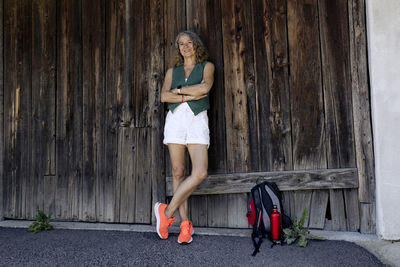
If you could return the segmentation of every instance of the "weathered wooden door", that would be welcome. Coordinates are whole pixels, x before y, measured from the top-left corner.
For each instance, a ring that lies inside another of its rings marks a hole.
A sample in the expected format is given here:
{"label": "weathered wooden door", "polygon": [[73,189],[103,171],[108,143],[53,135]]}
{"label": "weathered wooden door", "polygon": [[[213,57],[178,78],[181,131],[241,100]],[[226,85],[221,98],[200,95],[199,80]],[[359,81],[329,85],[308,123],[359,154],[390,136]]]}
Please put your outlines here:
{"label": "weathered wooden door", "polygon": [[6,0],[0,11],[4,19],[1,35],[4,42],[4,79],[0,82],[4,91],[4,159],[4,214],[6,218],[34,218],[38,208],[53,214],[54,219],[110,222],[151,223],[151,201],[164,198],[163,157],[160,153],[163,109],[159,100],[159,90],[162,81],[163,65],[162,33],[162,24],[157,15],[163,12],[158,1],[130,1],[54,0],[24,1]]}

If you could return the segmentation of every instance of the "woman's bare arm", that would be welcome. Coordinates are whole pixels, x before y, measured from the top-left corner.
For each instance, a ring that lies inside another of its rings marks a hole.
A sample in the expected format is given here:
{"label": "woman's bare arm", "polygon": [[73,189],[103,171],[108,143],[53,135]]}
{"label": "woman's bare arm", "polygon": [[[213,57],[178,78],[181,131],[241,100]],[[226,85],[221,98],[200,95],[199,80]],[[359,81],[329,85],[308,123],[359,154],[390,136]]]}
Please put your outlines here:
{"label": "woman's bare arm", "polygon": [[161,102],[173,103],[188,102],[186,101],[197,100],[207,96],[206,94],[199,95],[195,96],[187,95],[179,95],[172,92],[171,93],[172,75],[172,68],[169,68],[167,72],[165,77],[164,82],[161,93]]}
{"label": "woman's bare arm", "polygon": [[[214,72],[215,68],[213,63],[209,62],[208,61],[204,69],[203,75],[203,79],[202,83],[181,88],[181,94],[193,96],[201,96],[207,94],[210,90],[213,84],[214,80]],[[179,91],[175,88],[170,90],[173,93],[177,95]]]}

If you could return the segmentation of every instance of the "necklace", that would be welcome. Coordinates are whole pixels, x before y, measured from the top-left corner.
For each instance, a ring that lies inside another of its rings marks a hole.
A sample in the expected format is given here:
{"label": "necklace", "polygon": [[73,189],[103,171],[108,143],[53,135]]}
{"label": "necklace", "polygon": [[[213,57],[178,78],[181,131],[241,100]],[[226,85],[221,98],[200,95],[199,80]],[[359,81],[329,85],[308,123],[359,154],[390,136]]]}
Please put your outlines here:
{"label": "necklace", "polygon": [[185,84],[193,71],[195,67],[195,64],[191,69],[189,75],[186,77],[185,65],[184,68],[185,82]]}

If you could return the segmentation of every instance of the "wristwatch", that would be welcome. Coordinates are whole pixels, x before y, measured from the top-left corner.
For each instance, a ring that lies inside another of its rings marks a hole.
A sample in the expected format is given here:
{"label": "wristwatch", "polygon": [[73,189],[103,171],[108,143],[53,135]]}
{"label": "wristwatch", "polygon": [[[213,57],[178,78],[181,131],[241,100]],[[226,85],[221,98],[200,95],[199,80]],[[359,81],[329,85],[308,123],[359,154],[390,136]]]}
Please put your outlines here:
{"label": "wristwatch", "polygon": [[182,86],[180,84],[178,87],[177,85],[177,89],[179,96],[181,94],[181,90]]}

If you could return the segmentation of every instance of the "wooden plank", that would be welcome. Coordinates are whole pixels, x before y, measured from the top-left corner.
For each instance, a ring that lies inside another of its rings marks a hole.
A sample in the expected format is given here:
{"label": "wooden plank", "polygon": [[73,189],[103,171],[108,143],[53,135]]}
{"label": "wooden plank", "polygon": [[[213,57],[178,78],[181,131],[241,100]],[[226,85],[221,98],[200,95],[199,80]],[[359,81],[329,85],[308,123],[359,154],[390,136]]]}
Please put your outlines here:
{"label": "wooden plank", "polygon": [[83,173],[79,219],[86,221],[96,221],[96,195],[99,191],[97,187],[101,185],[102,180],[99,171],[104,163],[103,155],[97,151],[102,151],[104,128],[104,123],[103,118],[104,114],[104,70],[105,34],[104,29],[105,25],[104,21],[105,7],[105,3],[92,0],[84,0],[82,3],[82,77],[83,105]]}
{"label": "wooden plank", "polygon": [[28,1],[23,1],[19,3],[20,10],[19,15],[21,34],[18,45],[20,54],[16,57],[20,57],[19,62],[18,62],[21,66],[18,79],[20,83],[20,89],[18,94],[19,102],[19,109],[17,118],[18,122],[17,139],[16,149],[18,166],[16,174],[19,181],[20,187],[16,189],[20,200],[20,207],[19,218],[33,218],[31,204],[32,204],[31,200],[33,197],[31,189],[34,183],[32,180],[31,171],[31,167],[29,163],[32,159],[32,141],[31,137],[32,133],[32,123],[31,119],[32,115],[32,61],[32,50],[31,46],[32,42],[32,2]]}
{"label": "wooden plank", "polygon": [[295,215],[296,214],[295,211],[295,206],[294,195],[295,191],[285,191],[283,192],[288,192],[288,198],[290,201],[290,216],[293,220]]}
{"label": "wooden plank", "polygon": [[365,203],[361,203],[360,206],[360,232],[363,234],[375,234],[376,232],[376,207],[375,203],[369,204]]}
{"label": "wooden plank", "polygon": [[[162,24],[164,13],[164,2],[160,0],[151,0],[149,9],[150,33],[148,37],[151,43],[149,52],[150,61],[150,65],[147,80],[148,78],[148,97],[150,120],[151,127],[156,128],[162,128],[164,116],[164,105],[160,101],[160,96],[164,78],[164,41],[163,22]],[[160,130],[161,135],[163,129]]]}
{"label": "wooden plank", "polygon": [[8,51],[1,54],[4,55],[4,77],[4,142],[5,158],[3,183],[4,187],[3,191],[4,195],[4,216],[8,218],[14,218],[16,209],[16,197],[13,193],[15,186],[16,179],[15,177],[16,163],[14,151],[15,151],[16,127],[14,118],[15,110],[15,103],[17,83],[17,62],[16,58],[17,52],[16,42],[17,24],[17,6],[15,1],[4,1],[4,17],[8,19],[4,19],[4,51]]}
{"label": "wooden plank", "polygon": [[56,143],[57,155],[57,175],[56,212],[55,217],[60,219],[79,220],[79,212],[80,192],[82,177],[82,147],[83,143],[82,132],[83,127],[82,118],[82,100],[83,100],[81,87],[82,81],[82,67],[81,62],[82,58],[81,39],[81,4],[79,0],[69,1],[64,0],[58,2],[58,15],[59,21],[57,25],[58,40],[57,43],[58,55],[57,78],[57,115],[56,132],[57,138]]}
{"label": "wooden plank", "polygon": [[294,198],[293,196],[294,202],[294,215],[297,219],[297,223],[300,220],[303,212],[304,208],[307,208],[308,212],[307,220],[304,223],[303,227],[308,227],[309,222],[310,218],[310,213],[311,199],[312,195],[311,192],[298,190],[294,192]]}
{"label": "wooden plank", "polygon": [[[291,111],[293,162],[293,167],[295,170],[302,169],[318,169],[327,167],[326,157],[325,136],[324,132],[325,124],[321,70],[320,46],[318,20],[318,5],[317,0],[287,0],[287,12],[288,34],[290,66],[290,95]],[[311,200],[312,192],[303,192],[300,197],[295,192],[295,206],[299,200],[298,197]],[[296,215],[300,216],[302,211],[296,208]],[[311,207],[308,206],[309,212]],[[302,207],[306,207],[303,203]]]}
{"label": "wooden plank", "polygon": [[[327,189],[354,188],[358,187],[357,169],[353,168],[348,168],[346,169],[331,169],[309,170],[289,171],[267,172],[239,173],[225,174],[209,175],[205,181],[194,191],[193,195],[214,194],[241,193],[250,191],[255,184],[265,181],[271,181],[276,182],[281,191],[298,190]],[[166,190],[167,196],[171,196],[172,192],[172,178],[167,176],[167,186]]]}
{"label": "wooden plank", "polygon": [[[320,33],[321,39],[322,69],[323,77],[324,99],[326,119],[327,156],[328,168],[334,168],[355,167],[354,135],[353,128],[350,71],[349,42],[347,4],[347,0],[333,1],[328,1],[324,0],[319,2]],[[331,200],[332,230],[346,230],[346,223],[345,208],[339,205],[345,204],[343,191],[330,190],[330,194]],[[351,217],[358,213],[352,213]]]}
{"label": "wooden plank", "polygon": [[[131,120],[126,120],[121,113],[122,107],[122,92],[125,84],[122,75],[124,67],[123,65],[125,54],[124,28],[126,7],[122,1],[114,0],[116,1],[106,1],[106,88],[105,93],[106,108],[104,127],[104,160],[103,179],[102,183],[103,191],[99,201],[103,204],[99,204],[98,215],[103,222],[110,222],[119,221],[120,182],[117,178],[117,170],[118,166],[117,162],[118,152],[118,148],[119,124]],[[130,96],[125,94],[124,97],[126,102],[130,100]]]}
{"label": "wooden plank", "polygon": [[5,191],[5,187],[3,183],[4,179],[4,157],[5,153],[4,146],[4,89],[3,84],[4,86],[3,73],[4,68],[3,65],[3,46],[4,38],[3,31],[4,33],[3,22],[4,8],[3,6],[4,2],[0,0],[0,34],[1,38],[0,47],[0,51],[2,51],[0,55],[0,221],[4,220],[4,208],[3,195],[3,191]]}
{"label": "wooden plank", "polygon": [[[162,142],[163,136],[164,112],[164,105],[160,101],[160,95],[164,77],[164,33],[163,29],[164,7],[164,1],[160,0],[150,0],[150,7],[151,33],[159,33],[150,35],[151,44],[150,62],[149,95],[150,112],[152,113],[151,150],[152,159],[151,164],[152,175],[151,178],[151,188],[152,200],[151,207],[153,207],[156,202],[160,201],[164,203],[166,199],[165,194],[165,160],[164,153],[165,147]],[[155,214],[152,213],[152,223],[155,224],[156,222]]]}
{"label": "wooden plank", "polygon": [[248,226],[248,221],[246,216],[247,210],[248,198],[248,194],[244,193],[245,194],[228,194],[227,197],[228,204],[228,208],[227,213],[228,211],[228,227],[233,228],[247,228]]}
{"label": "wooden plank", "polygon": [[[340,1],[319,1],[319,8],[320,27],[321,37],[321,45],[323,78],[324,98],[326,118],[327,152],[328,168],[351,167],[355,166],[354,136],[353,129],[351,93],[350,60],[349,52],[350,54],[348,27],[347,1],[342,0]],[[359,219],[358,204],[354,205],[354,201],[349,203],[344,200],[344,192],[335,191],[330,190],[330,196],[331,226],[333,230],[346,230],[346,226],[352,225],[353,230],[356,226]],[[352,209],[350,213],[345,213],[345,209]],[[347,207],[341,207],[342,204]]]}
{"label": "wooden plank", "polygon": [[321,51],[325,113],[327,148],[327,156],[328,168],[338,168],[355,167],[354,135],[353,130],[350,71],[349,43],[347,5],[347,0],[341,0],[335,1],[323,0],[319,2],[319,13],[321,44]]}
{"label": "wooden plank", "polygon": [[[255,171],[259,170],[258,147],[258,131],[257,102],[256,91],[254,82],[255,78],[253,46],[252,33],[253,35],[252,21],[248,19],[251,15],[251,5],[247,2],[243,0],[237,0],[233,1],[221,0],[222,20],[222,34],[224,62],[225,94],[226,143],[227,147],[227,172],[238,172]],[[234,212],[242,210],[241,204],[243,199],[246,199],[246,194],[236,195],[237,201],[231,201],[233,196],[229,196],[227,209]],[[242,223],[236,220],[237,214],[228,214],[228,227],[234,227]]]}
{"label": "wooden plank", "polygon": [[328,231],[332,231],[333,230],[332,225],[332,220],[330,220],[326,218],[325,219],[325,223],[324,230]]}
{"label": "wooden plank", "polygon": [[225,107],[224,64],[222,45],[221,3],[220,0],[195,0],[187,2],[186,7],[187,28],[199,34],[200,37],[207,48],[209,53],[210,61],[215,65],[214,80],[214,84],[211,90],[210,99],[211,106],[208,112],[210,133],[209,162],[209,167],[208,172],[212,174],[217,173],[226,173],[226,142],[225,115],[223,111]]}
{"label": "wooden plank", "polygon": [[[83,32],[92,30],[91,38],[87,39],[83,38],[83,55],[91,56],[83,61],[83,66],[84,76],[88,74],[90,78],[85,78],[87,84],[82,84],[87,86],[88,92],[95,90],[95,107],[91,106],[90,113],[95,109],[94,117],[95,121],[94,127],[95,137],[90,137],[94,144],[92,150],[96,147],[95,154],[95,159],[91,158],[96,164],[93,175],[96,175],[95,194],[95,221],[105,221],[105,192],[107,185],[104,181],[108,181],[106,165],[106,145],[108,142],[106,139],[106,134],[108,130],[106,123],[106,117],[109,111],[113,107],[107,106],[106,97],[106,60],[105,56],[106,40],[106,4],[101,3],[95,10],[98,18],[91,21],[87,21],[83,20]],[[87,159],[93,155],[93,151],[89,153],[88,145],[85,145],[84,149]],[[88,51],[86,43],[96,48]],[[84,4],[90,5],[91,1]],[[88,170],[93,170],[91,166]],[[88,143],[88,140],[83,141]],[[85,74],[87,70],[89,73]],[[87,111],[89,116],[89,111]]]}
{"label": "wooden plank", "polygon": [[[34,0],[32,8],[33,12],[32,25],[34,30],[32,46],[32,89],[33,93],[32,98],[33,118],[37,123],[33,124],[33,128],[36,133],[33,133],[33,138],[39,138],[38,141],[33,139],[33,143],[41,143],[41,159],[37,157],[36,160],[41,160],[43,170],[44,175],[55,175],[55,111],[55,92],[56,48],[57,43],[56,36],[56,5],[53,1],[47,0],[42,1]],[[44,135],[41,137],[36,137],[36,135]]]}
{"label": "wooden plank", "polygon": [[292,148],[291,139],[289,83],[288,66],[287,27],[286,6],[279,0],[272,1],[253,1],[252,13],[254,33],[253,35],[254,43],[255,81],[257,90],[258,106],[259,147],[260,171],[267,171],[288,170],[292,169]]}
{"label": "wooden plank", "polygon": [[256,123],[257,117],[255,112],[256,105],[254,102],[255,97],[254,82],[254,72],[251,22],[246,18],[251,14],[250,7],[246,1],[241,1],[221,0],[222,18],[223,51],[224,59],[225,99],[226,134],[227,152],[227,172],[244,172],[258,169],[257,136],[254,131],[257,131]]}
{"label": "wooden plank", "polygon": [[[134,2],[118,1],[117,0],[115,10],[112,14],[115,18],[115,25],[110,25],[110,31],[115,31],[115,40],[111,41],[114,52],[110,57],[115,57],[115,74],[113,84],[117,90],[107,87],[107,90],[113,90],[115,95],[117,116],[119,125],[117,132],[118,133],[116,167],[125,169],[127,164],[136,159],[133,155],[130,162],[127,154],[133,143],[135,144],[137,132],[133,131],[128,139],[124,138],[125,134],[121,131],[125,127],[134,126],[134,109],[133,105],[135,90],[136,90],[134,82],[137,74],[134,71],[135,54],[133,49],[130,49],[130,46],[134,45],[137,33],[132,19]],[[133,212],[135,211],[122,210],[121,205],[123,182],[124,176],[119,175],[119,170],[117,170],[114,192],[114,216],[113,220],[116,222],[120,221],[121,217],[126,217],[125,212]],[[125,179],[135,179],[133,172],[136,170],[127,168],[130,173],[125,173]],[[134,186],[126,189],[132,193]],[[127,156],[127,160],[122,160]],[[136,205],[133,201],[132,205]]]}
{"label": "wooden plank", "polygon": [[321,67],[318,22],[317,0],[288,0],[287,4],[288,8],[288,32],[290,67],[290,90],[292,122],[293,157],[294,169],[305,169],[326,168],[326,152],[324,134],[324,117],[323,94],[321,83]]}
{"label": "wooden plank", "polygon": [[[150,180],[148,171],[151,165],[151,157],[142,157],[146,148],[150,147],[151,135],[151,131],[144,128],[150,126],[151,111],[149,112],[147,75],[142,75],[142,73],[148,73],[149,61],[143,58],[143,54],[148,54],[151,52],[146,50],[150,48],[146,34],[150,29],[149,23],[145,23],[149,19],[141,16],[149,12],[149,2],[137,2],[137,3],[128,2],[119,5],[119,9],[116,12],[116,39],[120,41],[115,44],[118,48],[114,56],[117,57],[115,64],[116,66],[117,108],[120,128],[119,131],[124,127],[141,127],[133,131],[128,139],[124,138],[125,134],[121,132],[118,139],[118,156],[117,163],[119,167],[126,170],[122,171],[122,176],[117,170],[117,175],[115,191],[115,209],[114,220],[146,223],[150,222],[151,201],[150,186]],[[143,11],[140,16],[134,12],[134,7],[138,6]],[[140,140],[137,139],[138,129],[142,129],[146,132],[140,135]],[[126,203],[126,195],[132,195],[130,203]],[[132,155],[132,146],[136,147],[138,152]],[[125,179],[133,186],[123,186],[126,182]],[[125,164],[131,164],[133,168],[127,168]],[[150,163],[146,162],[146,158],[150,158]],[[137,160],[137,165],[130,163]],[[137,49],[131,50],[132,45]]]}
{"label": "wooden plank", "polygon": [[207,221],[208,219],[207,226],[210,227],[228,227],[228,211],[227,207],[228,205],[227,200],[228,202],[227,196],[223,195],[211,195],[207,196]]}
{"label": "wooden plank", "polygon": [[47,215],[51,214],[53,219],[54,218],[56,201],[55,200],[57,181],[57,177],[55,176],[45,176],[41,179],[43,179],[43,210]]}
{"label": "wooden plank", "polygon": [[165,48],[165,67],[169,68],[173,67],[175,60],[175,39],[178,33],[186,29],[185,13],[186,5],[186,0],[172,0],[163,3],[165,3],[164,7],[165,11],[164,15],[165,21],[173,21],[173,23],[164,23],[164,33],[166,45]]}
{"label": "wooden plank", "polygon": [[329,193],[327,190],[314,190],[312,194],[310,210],[310,214],[309,225],[310,228],[323,229],[325,224],[325,217],[327,208]]}
{"label": "wooden plank", "polygon": [[[154,103],[155,102],[150,103],[149,95],[151,94],[149,86],[151,77],[149,76],[151,64],[150,59],[152,50],[151,35],[158,34],[151,31],[151,24],[150,1],[145,1],[135,0],[130,10],[131,21],[131,25],[127,30],[130,28],[134,29],[134,37],[131,45],[126,48],[133,46],[135,47],[132,52],[134,61],[130,64],[134,66],[133,72],[135,73],[133,82],[134,86],[134,92],[132,102],[134,109],[134,122],[130,123],[137,127],[152,127],[152,114],[151,109]],[[135,12],[138,8],[141,12]],[[126,39],[129,40],[127,35]]]}
{"label": "wooden plank", "polygon": [[139,144],[137,136],[138,130],[135,128],[121,127],[119,131],[118,146],[118,157],[117,180],[120,181],[120,193],[119,222],[126,223],[131,223],[135,222],[135,208],[137,205],[137,199],[136,195],[138,191],[135,181],[138,174],[137,172],[137,159]]}
{"label": "wooden plank", "polygon": [[350,50],[351,79],[353,111],[354,133],[356,156],[356,160],[359,176],[359,201],[363,203],[375,203],[375,181],[374,158],[370,106],[368,69],[367,54],[366,26],[365,9],[365,0],[351,0],[348,7],[349,13]]}
{"label": "wooden plank", "polygon": [[284,214],[285,214],[290,217],[291,217],[291,197],[290,195],[291,191],[283,191],[282,193],[281,191],[282,201],[283,208]]}
{"label": "wooden plank", "polygon": [[[164,154],[164,146],[162,142],[162,131],[159,129],[153,128],[151,133],[152,137],[151,147],[152,159],[152,175],[151,179],[152,193],[152,208],[156,202],[160,202],[165,203],[166,199],[166,194],[165,190],[166,186],[164,165],[165,161]],[[155,214],[152,213],[152,224],[155,224],[156,222]]]}
{"label": "wooden plank", "polygon": [[346,225],[345,206],[343,192],[343,190],[339,190],[333,189],[329,191],[330,206],[331,218],[332,226],[332,230],[339,230],[346,231]]}
{"label": "wooden plank", "polygon": [[[151,78],[149,74],[151,70],[151,61],[147,59],[151,56],[152,49],[151,36],[155,32],[151,32],[151,5],[150,1],[136,1],[130,11],[135,12],[133,7],[141,9],[140,13],[132,13],[132,24],[131,28],[134,28],[136,32],[135,37],[132,41],[135,48],[133,57],[134,61],[130,63],[136,67],[133,69],[134,75],[134,83],[135,93],[132,100],[134,108],[134,123],[135,127],[140,127],[137,132],[136,151],[135,187],[136,193],[134,194],[136,198],[135,203],[135,223],[151,223],[152,202],[151,197],[152,154],[150,149],[152,140],[152,129],[154,113],[152,110],[155,105],[154,95],[152,99],[148,98],[155,93],[150,91],[157,88],[149,88]],[[146,73],[146,75],[141,74]]]}
{"label": "wooden plank", "polygon": [[357,232],[360,230],[360,216],[358,194],[358,190],[356,189],[344,189],[345,205],[347,228],[348,231],[352,231]]}
{"label": "wooden plank", "polygon": [[139,128],[137,133],[136,150],[136,169],[134,175],[136,176],[135,191],[136,189],[135,198],[135,223],[145,223],[147,224],[151,222],[152,205],[151,194],[151,180],[152,172],[151,168],[152,164],[152,155],[150,150],[152,138],[151,134],[152,130],[151,128]]}
{"label": "wooden plank", "polygon": [[44,192],[45,175],[55,176],[55,124],[56,108],[55,104],[56,86],[55,74],[56,64],[56,2],[49,0],[44,1],[32,1],[32,27],[33,31],[32,54],[32,149],[31,172],[30,176],[32,183],[29,196],[31,204],[30,218],[35,217],[38,209],[43,210],[45,201],[43,192]]}
{"label": "wooden plank", "polygon": [[4,65],[6,68],[4,71],[4,87],[5,91],[4,100],[5,120],[4,122],[6,163],[5,166],[5,179],[4,184],[6,184],[5,196],[6,216],[13,218],[24,218],[26,215],[26,204],[30,207],[30,202],[26,203],[26,193],[31,181],[27,181],[30,173],[31,143],[30,137],[31,127],[31,45],[32,38],[31,15],[31,2],[4,1],[4,23]]}
{"label": "wooden plank", "polygon": [[194,226],[204,227],[208,226],[208,204],[207,206],[208,201],[208,197],[206,196],[200,196],[192,195],[189,199],[190,215],[190,219],[191,219]]}

